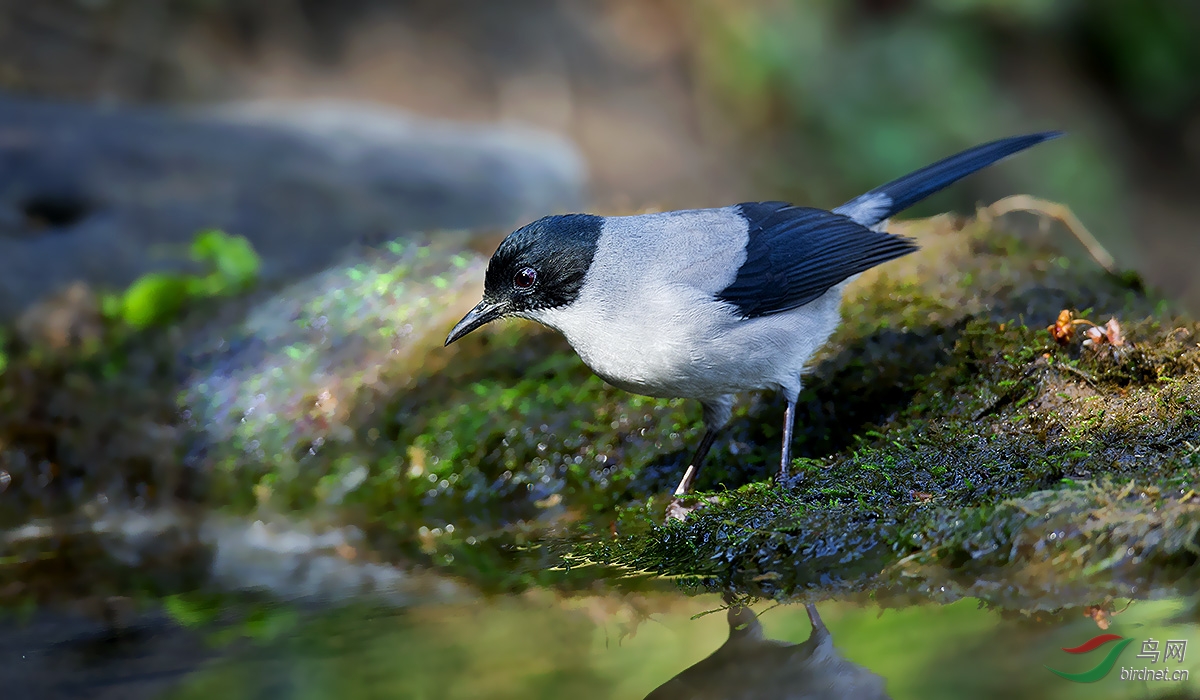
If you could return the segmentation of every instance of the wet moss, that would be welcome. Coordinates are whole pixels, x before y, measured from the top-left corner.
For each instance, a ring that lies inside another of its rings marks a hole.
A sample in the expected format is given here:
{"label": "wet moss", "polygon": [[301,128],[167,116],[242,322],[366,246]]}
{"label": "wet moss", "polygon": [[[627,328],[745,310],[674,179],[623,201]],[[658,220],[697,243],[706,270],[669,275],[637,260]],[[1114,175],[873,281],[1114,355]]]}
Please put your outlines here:
{"label": "wet moss", "polygon": [[[801,413],[803,441],[789,477],[701,495],[716,500],[681,523],[660,524],[664,497],[626,508],[616,535],[596,538],[575,547],[581,561],[597,561],[777,598],[808,595],[815,589],[936,588],[954,584],[986,599],[1012,595],[1028,603],[1038,595],[1085,581],[1102,586],[1170,583],[1193,572],[1200,518],[1193,499],[1200,462],[1200,325],[1171,315],[1158,300],[1088,266],[1057,260],[1052,252],[971,226],[948,226],[933,243],[945,275],[920,277],[927,260],[862,281],[846,308],[847,321],[816,367]],[[1060,345],[1045,328],[1062,308],[1083,310],[1098,321],[1122,319],[1126,343],[1085,348],[1079,335]],[[774,451],[758,421],[773,424],[779,411],[774,407],[737,419],[729,432]],[[738,461],[725,450],[716,457],[728,467]]]}

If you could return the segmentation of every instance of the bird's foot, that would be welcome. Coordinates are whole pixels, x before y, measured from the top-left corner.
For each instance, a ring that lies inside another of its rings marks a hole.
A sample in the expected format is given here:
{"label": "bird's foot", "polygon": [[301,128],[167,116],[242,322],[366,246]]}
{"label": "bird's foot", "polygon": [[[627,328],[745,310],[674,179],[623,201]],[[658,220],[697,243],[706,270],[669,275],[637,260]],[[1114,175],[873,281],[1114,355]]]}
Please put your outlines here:
{"label": "bird's foot", "polygon": [[668,524],[671,520],[684,521],[690,513],[706,506],[710,503],[715,503],[718,499],[717,497],[701,498],[690,495],[677,495],[672,498],[667,507],[666,512],[666,517]]}

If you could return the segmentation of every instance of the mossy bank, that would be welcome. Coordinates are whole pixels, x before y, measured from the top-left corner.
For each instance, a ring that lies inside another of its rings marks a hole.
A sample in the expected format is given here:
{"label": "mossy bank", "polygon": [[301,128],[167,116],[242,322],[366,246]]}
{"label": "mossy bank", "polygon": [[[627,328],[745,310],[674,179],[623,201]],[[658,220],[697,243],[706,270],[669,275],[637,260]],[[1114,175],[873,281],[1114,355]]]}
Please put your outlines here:
{"label": "mossy bank", "polygon": [[[354,556],[451,574],[497,591],[541,583],[570,587],[639,572],[781,598],[859,591],[978,596],[1022,606],[1046,591],[1127,594],[1144,580],[1171,583],[1192,571],[1199,506],[1191,494],[1200,464],[1200,328],[1143,290],[1135,277],[1115,277],[1034,237],[1015,236],[977,222],[941,217],[896,226],[922,243],[922,251],[860,277],[848,290],[842,327],[815,364],[798,413],[795,465],[787,479],[774,478],[783,403],[770,394],[743,397],[700,478],[701,499],[715,498],[682,523],[662,524],[666,499],[700,433],[698,406],[634,396],[608,386],[588,371],[559,336],[524,321],[500,324],[444,349],[439,339],[480,291],[483,258],[449,238],[386,248],[244,308],[198,312],[167,328],[133,332],[101,328],[52,351],[33,342],[14,343],[0,383],[0,434],[5,458],[5,525],[77,515],[84,506],[217,508],[234,517],[306,519],[308,528],[351,527],[362,533]],[[1086,325],[1057,340],[1047,329],[1065,308],[1100,325],[1115,316],[1122,330],[1084,344]]]}
{"label": "mossy bank", "polygon": [[[1200,480],[1200,327],[1144,292],[1135,276],[1112,277],[1090,262],[1068,259],[1037,239],[1019,240],[977,223],[941,218],[905,226],[925,246],[922,252],[859,281],[847,294],[846,322],[817,364],[800,418],[802,456],[787,477],[741,486],[731,474],[739,458],[727,452],[714,461],[730,469],[724,483],[709,482],[711,503],[680,523],[661,524],[656,508],[627,508],[614,535],[576,546],[579,558],[679,577],[697,587],[733,588],[749,594],[792,599],[871,590],[875,596],[915,594],[940,598],[974,595],[998,604],[1052,608],[1106,595],[1128,596],[1192,576],[1200,544],[1200,504],[1194,492]],[[774,449],[762,426],[775,424],[779,407],[756,405],[732,427],[733,441]],[[1115,317],[1117,330],[1106,334],[1084,322],[1051,330],[1063,309],[1102,325]]]}

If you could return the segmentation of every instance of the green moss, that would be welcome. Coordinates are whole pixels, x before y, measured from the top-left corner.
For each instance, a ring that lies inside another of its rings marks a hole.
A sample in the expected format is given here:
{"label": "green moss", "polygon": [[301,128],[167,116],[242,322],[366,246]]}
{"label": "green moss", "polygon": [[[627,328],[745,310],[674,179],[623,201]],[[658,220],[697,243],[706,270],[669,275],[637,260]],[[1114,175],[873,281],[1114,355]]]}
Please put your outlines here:
{"label": "green moss", "polygon": [[[545,580],[538,575],[566,548],[575,560],[740,586],[752,592],[788,597],[813,585],[856,587],[889,583],[897,561],[925,551],[954,570],[964,555],[939,547],[985,527],[1020,527],[999,504],[1076,484],[1135,478],[1177,497],[1194,479],[1194,467],[1184,454],[1200,429],[1191,405],[1199,405],[1195,332],[1157,315],[1160,303],[1085,265],[1038,264],[1049,252],[976,227],[942,223],[933,228],[928,258],[862,280],[845,305],[846,322],[820,359],[802,399],[796,444],[799,455],[788,480],[774,483],[782,404],[772,395],[743,397],[699,484],[718,500],[681,525],[660,525],[663,504],[700,432],[698,409],[687,402],[645,399],[609,387],[589,372],[558,336],[521,322],[487,330],[455,351],[453,361],[419,379],[385,408],[392,421],[359,432],[343,458],[330,451],[298,474],[333,482],[363,468],[369,476],[343,499],[377,542],[491,585]],[[1078,343],[1058,346],[1044,328],[1062,308],[1107,309],[1121,317],[1133,346],[1095,352]],[[415,526],[439,535],[412,538]]]}
{"label": "green moss", "polygon": [[[931,587],[952,580],[986,598],[1015,586],[1012,568],[1025,577],[1023,602],[1079,579],[1111,583],[1116,568],[1127,581],[1157,577],[1170,583],[1195,563],[1200,516],[1188,495],[1198,486],[1195,445],[1200,443],[1200,344],[1200,325],[1159,315],[1158,301],[1129,291],[1125,284],[1079,265],[1037,267],[1037,251],[1004,244],[979,245],[981,232],[966,229],[961,259],[943,250],[948,275],[917,288],[903,270],[866,281],[864,295],[846,305],[851,315],[817,366],[800,413],[800,453],[788,478],[715,493],[717,501],[693,513],[685,523],[660,524],[665,497],[627,507],[616,538],[599,538],[576,545],[580,559],[682,577],[700,585],[733,586],[751,594],[790,598],[815,588]],[[1060,308],[1102,308],[1122,319],[1128,343],[1121,347],[1084,348],[1078,338],[1060,347],[1044,328]],[[730,433],[777,450],[748,419],[774,425],[777,411],[763,409],[734,421]],[[725,451],[716,461],[737,462]],[[1173,536],[1157,535],[1166,522]],[[1035,565],[1049,555],[1054,566]],[[1072,557],[1054,559],[1066,547]],[[1042,536],[1052,547],[1035,546]]]}

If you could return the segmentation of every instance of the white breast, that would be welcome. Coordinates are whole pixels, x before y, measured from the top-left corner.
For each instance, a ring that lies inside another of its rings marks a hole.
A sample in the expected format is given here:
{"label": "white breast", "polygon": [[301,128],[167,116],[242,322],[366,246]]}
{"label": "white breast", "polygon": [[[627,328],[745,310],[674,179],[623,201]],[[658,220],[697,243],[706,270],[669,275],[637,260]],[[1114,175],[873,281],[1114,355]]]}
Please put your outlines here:
{"label": "white breast", "polygon": [[708,398],[753,389],[778,387],[798,393],[801,373],[809,357],[836,328],[842,285],[802,309],[755,319],[741,320],[732,306],[715,300],[712,296],[729,285],[745,258],[747,223],[733,207],[606,219],[581,296],[569,307],[532,312],[526,316],[561,331],[589,368],[614,385],[636,393],[666,397]]}

